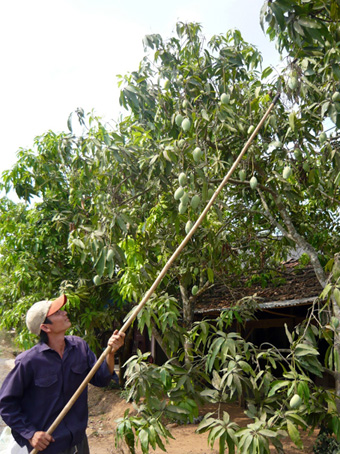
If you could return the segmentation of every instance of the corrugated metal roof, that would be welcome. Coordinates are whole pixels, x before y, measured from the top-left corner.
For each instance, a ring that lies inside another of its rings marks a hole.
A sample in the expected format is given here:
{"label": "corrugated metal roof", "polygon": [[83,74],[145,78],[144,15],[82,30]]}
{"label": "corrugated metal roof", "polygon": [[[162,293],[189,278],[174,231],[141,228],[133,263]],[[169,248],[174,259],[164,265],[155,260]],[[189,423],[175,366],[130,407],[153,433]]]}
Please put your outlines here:
{"label": "corrugated metal roof", "polygon": [[319,297],[317,296],[313,296],[315,297],[310,297],[297,299],[285,300],[270,302],[260,303],[259,306],[262,309],[270,308],[287,307],[298,306],[312,303]]}
{"label": "corrugated metal roof", "polygon": [[[259,309],[267,309],[298,306],[304,305],[311,304],[319,297],[317,296],[310,297],[297,299],[284,300],[268,302],[260,303],[258,305]],[[220,312],[224,310],[232,309],[234,307],[227,306],[225,307],[219,307],[204,309],[205,308],[195,309],[193,313],[201,314],[205,313]]]}

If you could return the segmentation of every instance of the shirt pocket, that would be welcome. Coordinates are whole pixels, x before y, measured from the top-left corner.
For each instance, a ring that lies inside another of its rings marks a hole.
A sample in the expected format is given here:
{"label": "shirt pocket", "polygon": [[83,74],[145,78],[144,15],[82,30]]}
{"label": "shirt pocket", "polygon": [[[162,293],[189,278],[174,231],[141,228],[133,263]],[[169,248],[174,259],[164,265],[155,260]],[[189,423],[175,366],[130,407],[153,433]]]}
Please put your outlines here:
{"label": "shirt pocket", "polygon": [[50,400],[51,396],[53,396],[58,393],[59,389],[58,376],[55,374],[47,374],[44,376],[39,376],[35,377],[34,382],[34,383],[39,395],[48,397]]}
{"label": "shirt pocket", "polygon": [[70,368],[70,370],[69,391],[73,393],[78,388],[85,378],[89,370],[88,365],[86,361],[81,361],[79,362],[73,363]]}
{"label": "shirt pocket", "polygon": [[82,361],[72,364],[71,368],[71,372],[77,376],[85,376],[89,370],[88,365],[86,361]]}

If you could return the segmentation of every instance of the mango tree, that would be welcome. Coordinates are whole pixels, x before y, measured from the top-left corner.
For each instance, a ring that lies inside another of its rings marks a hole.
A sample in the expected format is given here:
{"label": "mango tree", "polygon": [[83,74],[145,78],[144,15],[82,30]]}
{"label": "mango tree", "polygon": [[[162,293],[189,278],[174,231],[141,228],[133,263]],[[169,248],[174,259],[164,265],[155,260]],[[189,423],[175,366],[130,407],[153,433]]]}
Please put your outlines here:
{"label": "mango tree", "polygon": [[[295,108],[291,118],[291,128],[296,129],[304,117],[310,121],[305,129],[304,143],[310,148],[312,143],[318,158],[317,162],[311,160],[309,151],[299,155],[299,161],[305,170],[309,188],[304,197],[317,208],[327,210],[331,222],[323,226],[324,230],[331,231],[334,224],[339,222],[340,155],[338,147],[340,120],[340,31],[339,26],[340,6],[338,1],[302,1],[278,0],[271,2],[265,2],[261,12],[261,23],[271,40],[276,40],[280,51],[286,54],[289,63],[283,78],[288,86],[287,93]],[[331,299],[333,316],[339,321],[340,313],[339,308],[340,300],[338,272],[336,268],[328,279],[321,266],[324,262],[320,258],[320,250],[318,246],[309,252],[318,280],[325,288],[323,296]],[[335,374],[337,395],[340,396],[339,363],[340,353],[340,331],[337,329],[334,335],[334,355],[330,356],[335,359]],[[332,269],[334,258],[329,254],[328,272]],[[339,251],[339,244],[335,243],[333,253]],[[339,410],[340,402],[336,401]],[[334,228],[335,235],[338,228]]]}
{"label": "mango tree", "polygon": [[[86,126],[80,109],[78,116],[87,132],[80,136],[73,135],[71,119],[69,123],[70,132],[55,134],[51,131],[37,138],[33,149],[19,150],[17,165],[2,175],[3,187],[8,191],[12,188],[23,202],[17,205],[6,198],[2,198],[1,221],[1,321],[2,327],[15,328],[20,334],[19,343],[27,348],[34,341],[24,328],[24,314],[33,302],[56,296],[63,291],[69,298],[69,311],[73,324],[73,332],[84,336],[95,350],[101,348],[104,341],[98,334],[119,327],[129,307],[129,302],[119,295],[117,273],[121,263],[126,260],[119,244],[126,234],[128,221],[133,229],[132,209],[128,220],[121,212],[120,206],[125,198],[133,199],[133,194],[126,189],[133,182],[133,191],[145,191],[145,186],[138,188],[139,171],[135,171],[133,160],[123,158],[133,156],[133,150],[117,152],[113,139],[109,155],[106,132],[99,120],[90,116]],[[119,186],[110,167],[119,166]],[[121,145],[122,139],[115,133],[115,138]],[[110,232],[110,237],[104,233],[107,225]],[[105,275],[106,283],[101,282]]]}
{"label": "mango tree", "polygon": [[[337,147],[337,124],[334,125],[334,135],[325,141],[323,119],[314,112],[324,100],[314,96],[293,78],[290,61],[278,78],[270,68],[258,72],[261,59],[258,51],[244,42],[238,32],[230,32],[225,36],[213,37],[204,48],[197,24],[177,24],[177,37],[164,42],[159,35],[147,36],[144,43],[154,51],[155,67],[145,58],[139,69],[122,80],[121,103],[132,110],[129,121],[145,131],[145,148],[149,145],[154,151],[149,164],[158,163],[169,183],[160,197],[133,243],[132,255],[137,250],[156,257],[160,269],[194,220],[197,196],[203,204],[237,156],[241,147],[261,117],[273,94],[280,90],[282,101],[267,121],[243,162],[240,171],[226,188],[186,251],[163,285],[161,289],[182,299],[184,327],[190,330],[195,299],[209,288],[214,280],[223,280],[229,272],[236,280],[238,275],[268,268],[284,257],[288,250],[297,246],[308,254],[321,284],[326,286],[325,266],[331,267],[334,253],[338,250],[339,158]],[[292,360],[290,372],[282,366],[287,380],[276,384],[268,380],[269,398],[281,387],[285,396],[293,397],[292,406],[296,408],[297,395],[305,393],[306,404],[311,392],[317,397],[320,393],[309,380],[305,368],[322,377],[323,369],[317,358],[316,339],[318,331],[310,327],[308,336],[287,334],[294,350],[301,358],[298,373]],[[307,425],[312,414],[321,423],[323,411],[320,401],[315,409],[307,405],[305,419],[294,423],[286,415],[281,421],[294,441],[300,445],[296,425]],[[228,366],[217,365],[214,373],[214,361],[224,341],[221,337],[212,349],[213,358],[204,372],[213,373],[212,381],[222,390],[224,385],[233,383],[233,375],[223,376],[217,370],[228,371]],[[198,349],[190,350],[195,344],[190,331],[185,335],[187,369],[197,372],[194,359]],[[229,422],[227,417],[219,428],[213,423],[206,424],[220,440],[224,449]],[[257,406],[253,418],[263,418],[267,426],[252,427],[247,435],[248,442],[255,430],[268,430],[273,421],[264,417]],[[146,448],[145,439],[149,421],[138,422],[135,427]],[[152,315],[157,324],[157,315],[150,309],[141,315],[141,323],[150,327]],[[140,369],[140,356],[133,359],[140,374],[130,369],[130,374],[141,383],[145,370]],[[338,432],[336,412],[332,406],[329,415],[334,432]],[[194,381],[186,379],[187,372],[181,372],[188,396]],[[234,394],[242,394],[242,386],[236,385]],[[261,436],[254,444],[265,446]],[[259,402],[264,399],[265,386],[260,393]],[[133,267],[126,271],[132,275],[138,270]],[[298,389],[296,385],[300,379],[305,384]],[[266,432],[264,437],[280,437]],[[335,324],[326,325],[334,332]],[[189,412],[190,402],[182,413]],[[235,383],[242,381],[236,373]],[[175,278],[179,284],[176,296]],[[280,409],[287,405],[280,401]],[[242,445],[245,453],[249,445]],[[230,443],[238,444],[235,437]]]}

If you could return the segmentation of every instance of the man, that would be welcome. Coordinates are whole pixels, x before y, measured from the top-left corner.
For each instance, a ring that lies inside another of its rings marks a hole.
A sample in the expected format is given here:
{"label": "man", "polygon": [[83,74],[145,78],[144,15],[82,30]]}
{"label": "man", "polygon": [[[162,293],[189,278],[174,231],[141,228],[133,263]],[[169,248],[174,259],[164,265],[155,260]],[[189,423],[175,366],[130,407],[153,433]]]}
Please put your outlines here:
{"label": "man", "polygon": [[[87,389],[78,398],[52,435],[46,432],[73,395],[96,362],[96,358],[86,342],[77,336],[65,336],[65,332],[70,328],[71,324],[63,307],[67,297],[63,295],[53,301],[41,301],[34,304],[27,313],[26,322],[29,331],[40,336],[40,342],[29,350],[18,355],[15,361],[15,367],[7,376],[0,390],[0,413],[4,421],[12,430],[13,436],[20,446],[26,446],[30,452],[34,448],[47,454],[88,454],[89,450],[85,432],[88,418]],[[116,330],[108,341],[111,351],[90,382],[94,385],[103,387],[108,385],[111,379],[118,380],[114,370],[114,354],[123,345],[125,334]]]}

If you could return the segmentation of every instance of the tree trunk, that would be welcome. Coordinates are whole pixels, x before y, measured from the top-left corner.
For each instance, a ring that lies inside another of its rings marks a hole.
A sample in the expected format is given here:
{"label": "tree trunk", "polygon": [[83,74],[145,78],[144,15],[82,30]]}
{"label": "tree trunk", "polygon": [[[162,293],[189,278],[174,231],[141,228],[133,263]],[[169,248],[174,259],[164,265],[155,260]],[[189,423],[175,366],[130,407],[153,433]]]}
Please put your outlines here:
{"label": "tree trunk", "polygon": [[[183,307],[183,327],[187,333],[192,327],[194,311],[193,303],[190,299],[188,295],[187,287],[181,278],[179,281],[180,291],[182,299]],[[184,340],[185,364],[189,367],[191,366],[192,358],[191,352],[192,350],[192,343],[187,339],[189,338],[184,334]]]}
{"label": "tree trunk", "polygon": [[[312,245],[307,242],[296,230],[289,215],[279,197],[273,193],[272,194],[273,198],[286,227],[286,229],[282,227],[282,225],[277,222],[270,212],[263,195],[261,191],[258,190],[262,203],[263,207],[270,222],[278,228],[284,236],[293,241],[309,255],[317,278],[323,289],[327,283],[327,277],[321,264],[320,263],[317,252]],[[338,396],[336,403],[338,412],[340,412],[340,373],[334,374],[336,395]],[[340,326],[335,334],[334,332],[334,349],[340,357]],[[332,297],[332,312],[335,317],[340,319],[340,309]]]}
{"label": "tree trunk", "polygon": [[[166,344],[164,343],[163,339],[158,331],[154,325],[154,323],[152,323],[152,334],[164,353],[168,359],[171,359],[171,353],[168,348]],[[176,365],[180,366],[180,363],[176,360],[174,358],[173,363]]]}
{"label": "tree trunk", "polygon": [[134,331],[132,327],[129,327],[126,333],[124,344],[124,347],[122,348],[118,351],[119,365],[119,383],[123,388],[125,382],[124,377],[125,369],[123,366],[128,359],[130,358],[132,349],[133,339],[133,333]]}
{"label": "tree trunk", "polygon": [[[337,395],[336,404],[337,410],[340,414],[340,374],[338,373],[336,374],[335,375],[335,387],[336,397]],[[334,333],[334,351],[338,354],[340,359],[340,335],[339,328],[336,330],[338,331]],[[340,320],[340,309],[333,297],[332,299],[332,303],[333,315]]]}
{"label": "tree trunk", "polygon": [[325,287],[327,280],[326,275],[320,263],[317,252],[312,245],[307,242],[304,237],[297,232],[293,223],[285,207],[278,196],[273,191],[269,191],[272,195],[278,210],[285,225],[285,229],[279,222],[278,223],[270,211],[263,194],[261,190],[257,189],[261,199],[262,205],[269,220],[285,237],[292,241],[309,255],[317,278],[322,287]]}

